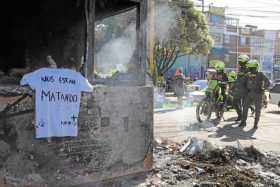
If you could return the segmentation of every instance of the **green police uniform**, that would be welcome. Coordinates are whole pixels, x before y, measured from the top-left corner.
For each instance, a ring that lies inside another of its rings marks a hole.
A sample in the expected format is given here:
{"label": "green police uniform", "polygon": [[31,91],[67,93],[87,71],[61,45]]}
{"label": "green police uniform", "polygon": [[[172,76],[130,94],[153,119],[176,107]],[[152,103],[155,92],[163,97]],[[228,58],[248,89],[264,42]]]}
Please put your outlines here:
{"label": "green police uniform", "polygon": [[247,68],[246,65],[249,60],[249,57],[246,55],[240,55],[238,58],[238,64],[239,62],[240,69],[237,75],[237,78],[234,84],[233,97],[233,106],[236,111],[238,116],[237,121],[239,121],[242,119],[242,115],[244,110],[244,105],[245,97],[246,97],[248,93],[246,87],[246,80],[245,76],[247,72]]}
{"label": "green police uniform", "polygon": [[240,126],[245,126],[248,114],[248,109],[252,103],[255,107],[255,115],[254,128],[257,128],[261,113],[262,104],[263,96],[265,89],[267,89],[270,83],[266,76],[261,72],[258,72],[258,62],[255,60],[250,60],[247,66],[249,70],[245,77],[246,85],[245,83],[246,87],[248,94],[244,102],[244,109]]}

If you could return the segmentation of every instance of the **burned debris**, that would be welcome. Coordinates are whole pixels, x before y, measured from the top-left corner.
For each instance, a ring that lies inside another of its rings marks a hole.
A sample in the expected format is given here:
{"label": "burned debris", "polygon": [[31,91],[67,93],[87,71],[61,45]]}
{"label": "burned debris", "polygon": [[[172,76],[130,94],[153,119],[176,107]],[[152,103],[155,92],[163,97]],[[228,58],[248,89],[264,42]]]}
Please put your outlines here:
{"label": "burned debris", "polygon": [[[280,184],[280,176],[278,172],[280,168],[279,162],[280,160],[279,156],[272,153],[262,153],[252,146],[242,149],[234,147],[217,148],[207,141],[192,138],[187,140],[182,144],[175,143],[171,141],[161,140],[155,145],[154,156],[154,167],[151,173],[146,180],[147,181],[139,186],[182,186],[205,187],[230,187],[234,186],[242,187],[271,186],[278,187]],[[204,147],[203,150],[198,149],[199,146]]]}

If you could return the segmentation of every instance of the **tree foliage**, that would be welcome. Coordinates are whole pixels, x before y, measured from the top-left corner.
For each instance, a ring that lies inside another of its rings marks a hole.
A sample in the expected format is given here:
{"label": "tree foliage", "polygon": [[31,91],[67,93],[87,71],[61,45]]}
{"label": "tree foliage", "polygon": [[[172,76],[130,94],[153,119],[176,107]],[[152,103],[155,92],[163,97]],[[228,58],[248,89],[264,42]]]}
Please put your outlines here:
{"label": "tree foliage", "polygon": [[[154,83],[156,83],[159,76],[163,76],[174,64],[178,58],[182,55],[193,54],[197,55],[200,54],[207,54],[213,43],[208,31],[207,21],[202,13],[195,9],[193,3],[189,0],[173,0],[168,2],[167,6],[174,11],[176,15],[175,18],[173,27],[169,28],[168,35],[164,39],[156,38],[156,41],[154,49],[154,62],[149,62],[150,70]],[[158,0],[157,5],[159,7],[162,2]]]}
{"label": "tree foliage", "polygon": [[210,48],[212,47],[213,43],[208,31],[208,26],[205,17],[202,13],[195,9],[193,3],[189,0],[173,0],[169,6],[171,6],[176,10],[177,14],[177,24],[175,28],[171,28],[169,40],[175,45],[179,46],[181,53],[190,54],[207,54]]}

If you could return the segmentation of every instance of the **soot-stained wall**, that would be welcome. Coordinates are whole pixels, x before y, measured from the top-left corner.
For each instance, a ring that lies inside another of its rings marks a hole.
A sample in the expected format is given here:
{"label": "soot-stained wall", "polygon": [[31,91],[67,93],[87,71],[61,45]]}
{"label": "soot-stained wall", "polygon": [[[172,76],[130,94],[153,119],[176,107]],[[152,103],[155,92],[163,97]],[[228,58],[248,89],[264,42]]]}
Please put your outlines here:
{"label": "soot-stained wall", "polygon": [[0,47],[0,69],[3,71],[7,71],[14,67],[30,67],[31,69],[35,69],[39,67],[46,66],[46,56],[51,54],[60,67],[61,66],[70,65],[79,66],[84,49],[84,11],[84,1],[76,0],[61,0],[57,1],[45,0],[31,0],[27,1],[21,1],[15,2],[9,1],[5,1],[1,4],[0,11],[1,28],[0,33],[1,44]]}
{"label": "soot-stained wall", "polygon": [[[0,186],[8,186],[12,185],[17,186],[65,186],[87,183],[148,170],[152,167],[153,114],[153,89],[144,85],[140,86],[120,87],[114,85],[114,87],[107,86],[97,87],[92,94],[84,94],[81,104],[79,124],[79,135],[75,138],[69,138],[35,139],[35,133],[34,126],[35,114],[31,113],[8,118],[0,118]],[[60,67],[67,66],[74,66],[78,68],[85,50],[85,35],[84,0],[61,0],[57,1],[49,0],[31,0],[27,1],[11,2],[6,1],[0,9],[0,18],[3,22],[3,28],[0,32],[3,40],[0,55],[0,69],[8,70],[12,67],[30,67],[30,71],[47,65],[46,56],[50,54]],[[34,97],[23,101],[13,109],[11,113],[21,110],[34,109]],[[7,101],[11,96],[0,96],[0,108],[3,108],[1,101]]]}

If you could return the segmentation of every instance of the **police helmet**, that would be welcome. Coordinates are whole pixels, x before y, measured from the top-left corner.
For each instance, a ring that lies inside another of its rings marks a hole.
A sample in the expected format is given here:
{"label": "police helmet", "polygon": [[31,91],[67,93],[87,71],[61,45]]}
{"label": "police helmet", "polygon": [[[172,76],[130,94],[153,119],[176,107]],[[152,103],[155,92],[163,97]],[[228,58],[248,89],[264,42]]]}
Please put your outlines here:
{"label": "police helmet", "polygon": [[224,62],[220,61],[218,61],[216,62],[214,67],[217,72],[223,72],[225,67],[225,66]]}
{"label": "police helmet", "polygon": [[254,71],[258,70],[259,66],[259,64],[257,60],[249,60],[249,61],[246,65],[246,66],[249,70],[250,71]]}
{"label": "police helmet", "polygon": [[240,66],[246,66],[246,65],[250,59],[248,55],[240,55],[238,58],[238,62]]}

